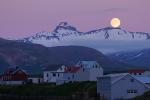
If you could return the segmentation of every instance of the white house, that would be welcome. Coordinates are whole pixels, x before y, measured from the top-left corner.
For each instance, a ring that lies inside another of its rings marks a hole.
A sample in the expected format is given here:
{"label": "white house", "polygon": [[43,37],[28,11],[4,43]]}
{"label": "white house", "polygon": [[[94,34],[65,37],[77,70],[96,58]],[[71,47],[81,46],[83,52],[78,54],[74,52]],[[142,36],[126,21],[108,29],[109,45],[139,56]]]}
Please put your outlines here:
{"label": "white house", "polygon": [[97,93],[101,95],[99,96],[103,99],[109,100],[124,99],[130,99],[137,96],[141,95],[145,92],[149,90],[149,87],[143,82],[139,79],[135,77],[128,73],[122,73],[120,74],[113,74],[105,75],[101,77],[97,78],[98,79],[97,82]]}
{"label": "white house", "polygon": [[96,81],[97,79],[97,77],[99,77],[103,75],[103,68],[95,61],[80,61],[74,66],[69,66],[67,67],[63,66],[59,68],[55,71],[44,71],[44,82],[53,82],[57,84],[61,84],[69,82],[73,82],[88,81]]}

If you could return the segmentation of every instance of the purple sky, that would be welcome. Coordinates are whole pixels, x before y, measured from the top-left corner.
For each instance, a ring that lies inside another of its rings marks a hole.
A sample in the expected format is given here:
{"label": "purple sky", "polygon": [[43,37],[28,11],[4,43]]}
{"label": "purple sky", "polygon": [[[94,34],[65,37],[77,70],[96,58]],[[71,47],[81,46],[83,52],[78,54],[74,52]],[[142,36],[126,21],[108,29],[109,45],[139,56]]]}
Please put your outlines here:
{"label": "purple sky", "polygon": [[29,36],[37,32],[44,31],[52,31],[59,22],[66,21],[70,24],[74,26],[79,30],[85,32],[83,31],[88,31],[94,29],[101,28],[109,26],[110,21],[112,17],[117,17],[121,19],[121,27],[127,30],[132,31],[137,31],[150,32],[150,10],[149,3],[150,5],[150,0],[0,0],[0,37],[6,37],[17,38]]}

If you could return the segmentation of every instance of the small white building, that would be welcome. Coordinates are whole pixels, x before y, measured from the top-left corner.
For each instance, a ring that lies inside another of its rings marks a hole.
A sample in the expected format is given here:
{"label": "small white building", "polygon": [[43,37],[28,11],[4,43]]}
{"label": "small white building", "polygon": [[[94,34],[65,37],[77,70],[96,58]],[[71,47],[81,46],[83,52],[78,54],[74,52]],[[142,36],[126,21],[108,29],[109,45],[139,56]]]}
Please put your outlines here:
{"label": "small white building", "polygon": [[63,74],[65,71],[65,66],[63,65],[64,66],[56,65],[54,65],[50,67],[56,68],[52,70],[50,68],[50,70],[46,68],[44,71],[44,76],[43,74],[44,80],[44,82],[49,83],[56,83],[56,80],[61,79],[62,79],[63,75]]}
{"label": "small white building", "polygon": [[109,100],[124,99],[130,99],[137,96],[141,95],[145,92],[149,90],[149,87],[139,79],[133,76],[128,73],[122,73],[120,74],[113,74],[105,75],[101,77],[98,77],[97,84],[97,93],[101,95],[99,96],[103,99]]}

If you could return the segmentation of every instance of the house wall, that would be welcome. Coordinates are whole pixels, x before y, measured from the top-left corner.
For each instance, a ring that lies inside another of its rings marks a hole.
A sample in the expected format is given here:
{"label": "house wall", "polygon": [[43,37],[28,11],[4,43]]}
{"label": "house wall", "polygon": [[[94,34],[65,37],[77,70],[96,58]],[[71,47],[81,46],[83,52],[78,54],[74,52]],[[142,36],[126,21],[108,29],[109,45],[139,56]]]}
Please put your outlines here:
{"label": "house wall", "polygon": [[21,71],[19,71],[14,74],[5,74],[1,76],[3,77],[1,77],[3,81],[23,81],[27,80],[28,77],[27,74]]}
{"label": "house wall", "polygon": [[[149,89],[145,87],[145,85],[140,82],[136,80],[132,77],[129,75],[126,76],[117,82],[112,85],[111,90],[111,100],[118,99],[118,98],[122,98],[127,99],[132,98],[136,96],[141,95],[146,91]],[[135,90],[138,92],[136,93],[130,93],[126,92],[129,90]],[[131,82],[132,78],[133,80],[135,81]]]}
{"label": "house wall", "polygon": [[25,84],[24,81],[1,81],[0,84],[3,85],[20,85]]}
{"label": "house wall", "polygon": [[76,73],[75,74],[75,81],[88,81],[90,76],[89,75],[89,69],[82,68]]}
{"label": "house wall", "polygon": [[145,76],[150,76],[150,71],[146,71],[142,74]]}
{"label": "house wall", "polygon": [[43,83],[43,78],[39,78],[41,77],[37,78],[28,78],[28,80],[32,80],[32,83],[36,84]]}
{"label": "house wall", "polygon": [[103,69],[100,67],[96,68],[91,68],[89,73],[90,75],[89,74],[90,78],[89,76],[89,81],[97,81],[97,77],[99,77],[103,75]]}
{"label": "house wall", "polygon": [[[54,72],[48,71],[44,71],[44,82],[52,82],[56,83],[56,81],[63,78],[63,73],[59,72]],[[55,76],[52,75],[55,74]]]}

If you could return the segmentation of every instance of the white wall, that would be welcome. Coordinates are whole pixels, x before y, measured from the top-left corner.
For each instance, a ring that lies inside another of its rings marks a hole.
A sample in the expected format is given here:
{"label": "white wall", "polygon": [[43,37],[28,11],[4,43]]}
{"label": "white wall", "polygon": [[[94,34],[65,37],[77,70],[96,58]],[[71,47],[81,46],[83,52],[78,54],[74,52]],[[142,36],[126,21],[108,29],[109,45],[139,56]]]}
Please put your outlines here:
{"label": "white wall", "polygon": [[97,93],[100,94],[100,95],[102,99],[103,100],[104,98],[108,100],[110,100],[111,96],[111,78],[109,77],[100,77],[99,79],[98,77],[97,84]]}
{"label": "white wall", "polygon": [[[148,90],[148,88],[140,82],[136,80],[129,75],[126,76],[119,81],[117,82],[113,85],[112,85],[111,89],[112,88],[111,90],[112,100],[118,98],[126,98],[127,99],[132,98],[136,96],[141,95],[146,91]],[[137,90],[137,93],[127,93],[127,90]],[[131,79],[134,79],[134,82],[131,82]]]}
{"label": "white wall", "polygon": [[[62,79],[63,79],[63,72],[56,72],[48,71],[44,71],[44,82],[52,83],[50,82],[56,83],[57,80]],[[56,76],[53,76],[54,73]],[[47,75],[48,75],[48,76],[47,77]]]}
{"label": "white wall", "polygon": [[28,78],[28,80],[32,80],[32,83],[36,84],[43,83],[43,78],[37,78],[39,77],[35,78]]}
{"label": "white wall", "polygon": [[22,85],[23,83],[23,81],[1,81],[0,84],[3,85]]}
{"label": "white wall", "polygon": [[[146,87],[144,83],[140,83],[142,82],[136,80],[136,79],[129,75],[127,75],[125,76],[116,82],[113,81],[114,78],[107,76],[109,77],[104,76],[106,77],[99,77],[97,83],[97,93],[100,93],[100,96],[104,96],[107,100],[122,99],[127,99],[132,98],[136,96],[142,95],[145,92],[149,90],[148,87]],[[127,90],[135,90],[138,92],[136,93],[128,93]],[[131,82],[131,80],[132,79],[135,81]],[[112,83],[113,82],[115,83]]]}

